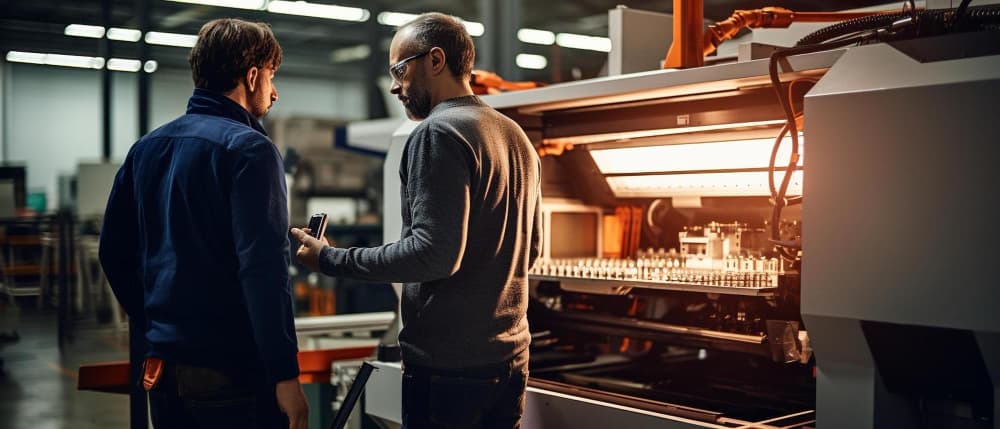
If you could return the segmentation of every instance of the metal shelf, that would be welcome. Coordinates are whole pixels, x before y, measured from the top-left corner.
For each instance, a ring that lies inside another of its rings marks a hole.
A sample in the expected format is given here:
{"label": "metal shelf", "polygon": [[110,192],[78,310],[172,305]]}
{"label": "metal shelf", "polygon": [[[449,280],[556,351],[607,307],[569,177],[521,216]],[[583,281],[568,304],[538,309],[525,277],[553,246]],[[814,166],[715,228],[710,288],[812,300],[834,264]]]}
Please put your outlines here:
{"label": "metal shelf", "polygon": [[595,293],[610,294],[625,294],[632,288],[638,288],[703,293],[766,297],[774,296],[777,291],[778,287],[753,287],[710,285],[682,282],[669,282],[633,279],[603,279],[534,275],[529,275],[529,279],[543,281],[554,281],[562,283],[564,288],[575,291],[591,291]]}

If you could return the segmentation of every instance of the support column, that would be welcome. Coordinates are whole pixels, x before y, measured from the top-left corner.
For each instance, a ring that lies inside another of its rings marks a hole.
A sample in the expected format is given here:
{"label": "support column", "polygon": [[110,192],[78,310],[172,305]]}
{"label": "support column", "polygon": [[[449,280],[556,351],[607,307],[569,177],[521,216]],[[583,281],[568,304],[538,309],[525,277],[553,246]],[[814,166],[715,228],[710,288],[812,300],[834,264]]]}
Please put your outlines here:
{"label": "support column", "polygon": [[389,117],[386,105],[386,91],[377,84],[381,78],[388,77],[388,52],[382,41],[386,36],[383,26],[377,22],[377,15],[385,10],[379,2],[368,6],[372,17],[366,22],[369,44],[369,56],[364,66],[370,79],[366,81],[367,89],[368,112],[367,119],[374,119]]}
{"label": "support column", "polygon": [[149,132],[150,91],[151,79],[151,75],[145,72],[144,67],[150,56],[149,47],[145,40],[145,36],[150,29],[149,20],[150,13],[148,0],[136,0],[136,11],[139,22],[139,29],[144,36],[138,42],[138,58],[140,62],[140,69],[137,76],[138,88],[138,134],[137,139]]}
{"label": "support column", "polygon": [[[101,157],[102,161],[107,162],[111,156],[112,122],[112,85],[111,72],[105,65],[101,72],[101,86],[102,94],[101,98],[102,108],[102,148]],[[111,17],[111,10],[112,4],[111,0],[102,0],[102,24],[106,30],[112,28]],[[111,57],[111,41],[106,37],[100,39],[99,55],[103,57],[106,63]]]}
{"label": "support column", "polygon": [[521,0],[479,0],[480,20],[486,29],[483,36],[473,38],[477,48],[477,67],[486,70],[495,72],[507,80],[521,80],[521,70],[516,66],[515,59],[520,50],[520,42],[517,38],[517,31],[521,28],[522,14]]}

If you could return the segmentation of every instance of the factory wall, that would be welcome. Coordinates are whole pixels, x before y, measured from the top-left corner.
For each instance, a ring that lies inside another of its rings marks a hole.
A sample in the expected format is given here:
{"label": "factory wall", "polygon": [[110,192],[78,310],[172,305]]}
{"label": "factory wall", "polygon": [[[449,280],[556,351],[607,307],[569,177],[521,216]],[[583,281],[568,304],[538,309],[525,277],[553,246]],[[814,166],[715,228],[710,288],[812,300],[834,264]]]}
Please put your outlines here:
{"label": "factory wall", "polygon": [[[49,209],[56,207],[58,200],[58,175],[74,174],[77,163],[99,161],[101,156],[101,73],[96,70],[77,69],[5,63],[0,78],[3,82],[3,99],[0,162],[27,165],[27,187],[30,192],[46,191]],[[356,82],[284,76],[279,73],[275,81],[280,97],[268,117],[286,117],[299,116],[351,120],[363,119],[367,113],[367,101],[364,86]],[[132,73],[112,72],[112,160],[120,162],[138,137],[137,75]],[[151,130],[181,115],[194,87],[188,70],[159,70],[151,75]]]}

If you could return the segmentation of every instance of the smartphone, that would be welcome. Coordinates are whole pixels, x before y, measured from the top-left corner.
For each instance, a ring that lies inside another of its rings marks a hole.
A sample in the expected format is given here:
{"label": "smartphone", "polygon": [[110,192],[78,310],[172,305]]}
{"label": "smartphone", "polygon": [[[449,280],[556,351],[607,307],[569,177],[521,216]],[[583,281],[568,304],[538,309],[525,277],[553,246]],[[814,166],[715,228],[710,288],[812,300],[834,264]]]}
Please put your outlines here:
{"label": "smartphone", "polygon": [[310,235],[315,238],[320,239],[323,235],[326,229],[327,225],[327,213],[319,213],[317,214],[313,214],[310,219],[308,225],[309,230],[310,228]]}

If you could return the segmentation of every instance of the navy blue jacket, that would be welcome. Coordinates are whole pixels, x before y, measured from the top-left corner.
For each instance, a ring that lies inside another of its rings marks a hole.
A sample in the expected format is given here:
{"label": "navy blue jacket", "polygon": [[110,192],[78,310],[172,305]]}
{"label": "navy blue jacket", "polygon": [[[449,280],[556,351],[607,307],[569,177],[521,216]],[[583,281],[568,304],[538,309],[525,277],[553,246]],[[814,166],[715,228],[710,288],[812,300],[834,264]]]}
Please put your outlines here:
{"label": "navy blue jacket", "polygon": [[262,370],[270,383],[298,376],[297,351],[291,291],[288,274],[289,256],[287,198],[281,157],[258,121],[245,109],[220,93],[196,89],[189,101],[186,114],[144,136],[134,144],[117,175],[106,209],[100,244],[100,258],[111,287],[130,317],[144,317],[151,355],[173,362],[219,368],[246,368]]}

